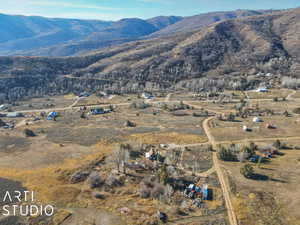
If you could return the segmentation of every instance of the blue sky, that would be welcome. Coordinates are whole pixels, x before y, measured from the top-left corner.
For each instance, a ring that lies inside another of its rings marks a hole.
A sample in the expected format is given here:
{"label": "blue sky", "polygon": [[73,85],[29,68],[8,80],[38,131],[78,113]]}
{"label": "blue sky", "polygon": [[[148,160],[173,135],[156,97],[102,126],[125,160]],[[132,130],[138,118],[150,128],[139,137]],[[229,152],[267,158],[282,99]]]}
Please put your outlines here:
{"label": "blue sky", "polygon": [[223,11],[239,9],[279,9],[299,7],[300,3],[299,0],[7,0],[5,4],[1,4],[0,13],[30,15],[36,15],[50,17],[75,18],[86,19],[115,20],[132,17],[145,18],[149,18],[161,15],[166,15],[189,16],[201,13],[215,11]]}

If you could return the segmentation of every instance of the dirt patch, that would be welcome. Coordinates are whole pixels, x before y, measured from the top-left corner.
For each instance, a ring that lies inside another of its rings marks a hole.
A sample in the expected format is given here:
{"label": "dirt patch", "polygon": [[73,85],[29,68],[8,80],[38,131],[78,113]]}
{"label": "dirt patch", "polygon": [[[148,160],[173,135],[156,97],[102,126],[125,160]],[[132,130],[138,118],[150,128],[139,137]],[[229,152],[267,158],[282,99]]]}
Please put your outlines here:
{"label": "dirt patch", "polygon": [[[4,202],[4,197],[7,191],[8,192],[11,194],[12,194],[16,191],[20,191],[22,192],[26,190],[22,185],[21,182],[11,180],[3,178],[0,178],[0,205],[5,205],[3,204],[12,203],[8,201]],[[14,203],[16,199],[12,198],[12,199]]]}
{"label": "dirt patch", "polygon": [[26,148],[30,145],[30,141],[28,139],[20,137],[6,136],[0,136],[0,152],[4,152],[7,153],[18,150]]}

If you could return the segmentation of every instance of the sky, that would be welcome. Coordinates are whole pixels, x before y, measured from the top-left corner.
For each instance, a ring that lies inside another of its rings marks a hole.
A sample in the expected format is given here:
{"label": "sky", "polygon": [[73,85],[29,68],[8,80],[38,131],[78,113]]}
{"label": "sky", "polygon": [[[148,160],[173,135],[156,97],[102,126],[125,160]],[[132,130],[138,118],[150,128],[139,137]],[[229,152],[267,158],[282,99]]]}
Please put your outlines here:
{"label": "sky", "polygon": [[124,18],[139,18],[146,19],[162,15],[167,16],[171,15],[182,16],[190,16],[206,12],[219,11],[226,11],[240,9],[282,9],[300,7],[300,0],[0,0],[1,5],[0,8],[0,13],[9,14],[45,16],[45,17],[89,19],[108,20],[118,20]]}

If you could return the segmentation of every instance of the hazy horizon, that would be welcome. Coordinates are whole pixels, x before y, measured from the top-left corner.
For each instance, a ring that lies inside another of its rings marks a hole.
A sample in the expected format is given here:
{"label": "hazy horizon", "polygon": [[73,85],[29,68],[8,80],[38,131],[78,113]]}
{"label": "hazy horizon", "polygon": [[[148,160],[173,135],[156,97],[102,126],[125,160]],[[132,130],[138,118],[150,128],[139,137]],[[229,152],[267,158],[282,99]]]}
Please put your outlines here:
{"label": "hazy horizon", "polygon": [[113,21],[125,18],[134,18],[147,19],[159,16],[191,16],[199,14],[220,11],[232,11],[240,9],[249,10],[272,10],[295,8],[300,6],[298,1],[294,0],[287,0],[284,2],[276,2],[268,0],[255,0],[250,2],[246,2],[242,0],[227,0],[226,2],[222,0],[137,0],[130,0],[126,1],[112,0],[108,1],[88,0],[85,1],[81,0],[66,1],[68,0],[59,1],[39,0],[12,0],[1,7],[0,13],[11,15],[38,16],[52,18],[85,19],[86,20],[100,20]]}

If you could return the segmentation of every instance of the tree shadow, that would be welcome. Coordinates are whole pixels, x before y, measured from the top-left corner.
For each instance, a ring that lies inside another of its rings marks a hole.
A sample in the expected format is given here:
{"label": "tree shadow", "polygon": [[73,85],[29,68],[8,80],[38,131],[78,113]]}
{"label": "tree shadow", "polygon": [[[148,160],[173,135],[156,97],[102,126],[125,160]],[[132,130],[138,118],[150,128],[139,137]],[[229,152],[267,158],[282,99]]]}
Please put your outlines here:
{"label": "tree shadow", "polygon": [[268,176],[256,173],[254,173],[251,177],[251,179],[256,180],[262,181],[266,181],[270,179],[269,178]]}
{"label": "tree shadow", "polygon": [[282,183],[288,183],[286,181],[274,178],[270,178],[270,182],[271,181]]}
{"label": "tree shadow", "polygon": [[273,171],[275,170],[271,168],[260,167],[260,169]]}

